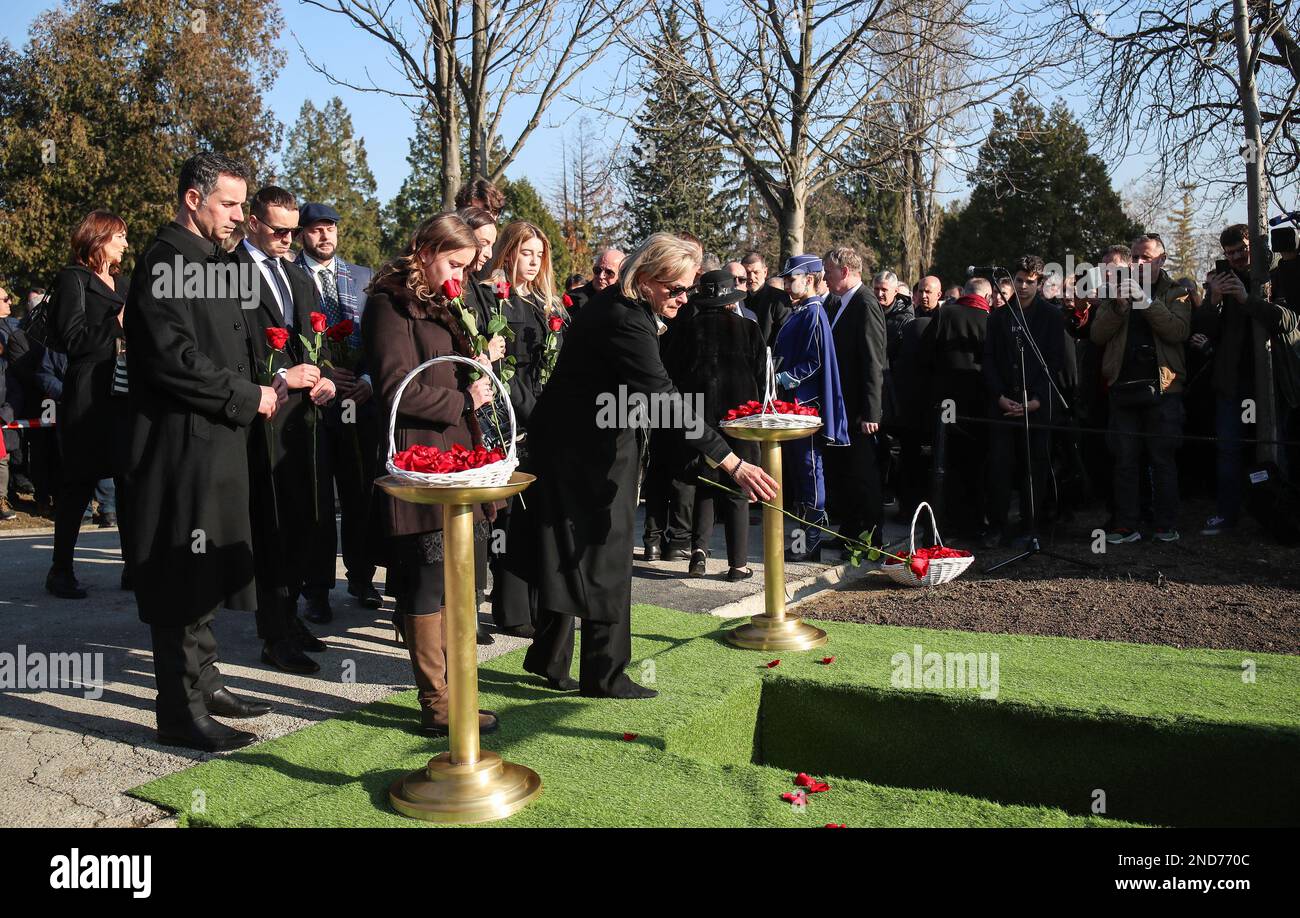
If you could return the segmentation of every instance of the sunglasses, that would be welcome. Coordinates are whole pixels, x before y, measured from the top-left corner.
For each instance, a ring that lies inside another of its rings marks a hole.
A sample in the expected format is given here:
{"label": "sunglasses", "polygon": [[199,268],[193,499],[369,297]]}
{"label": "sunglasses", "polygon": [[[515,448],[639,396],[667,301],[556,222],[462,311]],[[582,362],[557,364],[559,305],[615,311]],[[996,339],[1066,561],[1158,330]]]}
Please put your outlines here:
{"label": "sunglasses", "polygon": [[[684,294],[691,295],[695,293],[699,288],[695,286],[684,286],[680,285],[668,286],[665,284],[667,294],[670,299],[678,298]],[[659,283],[664,284],[661,280]]]}
{"label": "sunglasses", "polygon": [[274,236],[290,236],[299,230],[300,226],[287,227],[285,228],[272,226],[253,215],[258,221],[260,225],[270,232]]}
{"label": "sunglasses", "polygon": [[603,277],[607,276],[612,277],[617,277],[617,271],[605,268],[601,269],[597,269],[593,272],[596,276]]}

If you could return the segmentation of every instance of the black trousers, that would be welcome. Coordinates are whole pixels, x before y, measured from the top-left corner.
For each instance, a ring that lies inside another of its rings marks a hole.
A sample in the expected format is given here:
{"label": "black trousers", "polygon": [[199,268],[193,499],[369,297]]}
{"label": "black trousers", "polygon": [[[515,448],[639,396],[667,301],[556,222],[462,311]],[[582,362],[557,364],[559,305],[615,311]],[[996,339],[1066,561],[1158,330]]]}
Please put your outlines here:
{"label": "black trousers", "polygon": [[[694,487],[694,503],[692,541],[692,550],[709,550],[716,512],[722,517],[727,549],[728,563],[731,568],[745,568],[748,559],[749,505],[746,498],[728,493],[703,484]],[[729,476],[719,468],[711,471],[706,476],[731,488],[735,487]]]}
{"label": "black trousers", "polygon": [[[581,692],[600,694],[609,691],[618,683],[631,659],[630,617],[618,622],[597,622],[585,618],[582,628],[579,683]],[[556,680],[570,676],[574,649],[575,620],[573,616],[544,610],[539,613],[535,637],[526,654],[524,669]]]}
{"label": "black trousers", "polygon": [[[84,516],[94,494],[98,482],[63,481],[58,486],[55,510],[55,527],[52,569],[66,573],[72,573],[75,548]],[[117,513],[120,533],[126,524],[124,517],[125,501],[121,500],[120,482],[115,478],[115,484],[119,496]]]}
{"label": "black trousers", "polygon": [[1013,481],[1021,485],[1021,521],[1027,527],[1030,521],[1029,493],[1025,486],[1032,478],[1035,519],[1041,514],[1051,467],[1049,431],[1031,425],[1029,433],[1029,446],[1033,457],[1025,457],[1025,433],[1022,427],[996,425],[991,427],[989,438],[988,471],[988,511],[990,527],[1001,530],[1007,523]]}
{"label": "black trousers", "polygon": [[874,544],[880,545],[882,510],[881,476],[878,465],[877,436],[862,433],[860,426],[851,423],[848,447],[826,447],[823,452],[827,491],[827,508],[829,515],[838,520],[840,534],[856,538],[864,531],[875,529]]}
{"label": "black trousers", "polygon": [[645,508],[644,543],[648,545],[657,544],[665,535],[669,544],[685,546],[691,540],[694,499],[691,487],[675,479],[683,463],[680,437],[676,431],[655,431],[651,436],[649,451],[649,463],[643,489]]}
{"label": "black trousers", "polygon": [[943,425],[944,447],[944,467],[941,523],[945,531],[957,535],[973,536],[983,530],[985,524],[988,445],[988,426],[971,422],[955,422]]}
{"label": "black trousers", "polygon": [[151,626],[155,676],[157,685],[156,714],[159,728],[180,727],[207,714],[204,699],[223,687],[224,683],[217,667],[217,642],[211,626],[215,610],[186,625]]}
{"label": "black trousers", "polygon": [[[320,524],[313,528],[303,594],[325,596],[335,585],[336,559],[341,548],[348,583],[363,586],[372,584],[376,569],[366,545],[368,516],[374,480],[378,473],[377,466],[378,421],[373,412],[358,411],[355,423],[326,423],[323,418],[318,430],[318,500]],[[334,524],[335,498],[336,493],[340,520],[338,528]]]}

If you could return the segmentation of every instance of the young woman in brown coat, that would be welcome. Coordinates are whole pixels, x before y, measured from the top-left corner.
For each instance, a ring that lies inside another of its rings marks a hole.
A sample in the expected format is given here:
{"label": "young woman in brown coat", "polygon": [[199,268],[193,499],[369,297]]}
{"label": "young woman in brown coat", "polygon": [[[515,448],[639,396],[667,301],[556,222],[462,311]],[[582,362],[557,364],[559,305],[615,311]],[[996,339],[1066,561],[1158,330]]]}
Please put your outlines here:
{"label": "young woman in brown coat", "polygon": [[[428,359],[453,354],[472,357],[471,346],[451,308],[442,286],[449,278],[460,282],[479,252],[472,228],[455,214],[440,214],[421,223],[406,253],[381,269],[370,289],[361,329],[383,418],[390,417],[397,388],[408,373]],[[387,549],[388,580],[397,602],[419,693],[422,732],[435,736],[446,735],[448,722],[447,662],[445,646],[442,508],[400,501],[376,490],[377,523]],[[416,443],[447,450],[456,444],[472,448],[482,441],[474,410],[491,400],[491,382],[485,376],[471,383],[464,365],[447,362],[423,370],[404,390],[398,409],[395,440],[398,453]],[[476,579],[485,579],[488,524],[483,508],[475,508]],[[497,718],[490,712],[480,713],[480,732],[497,730]]]}

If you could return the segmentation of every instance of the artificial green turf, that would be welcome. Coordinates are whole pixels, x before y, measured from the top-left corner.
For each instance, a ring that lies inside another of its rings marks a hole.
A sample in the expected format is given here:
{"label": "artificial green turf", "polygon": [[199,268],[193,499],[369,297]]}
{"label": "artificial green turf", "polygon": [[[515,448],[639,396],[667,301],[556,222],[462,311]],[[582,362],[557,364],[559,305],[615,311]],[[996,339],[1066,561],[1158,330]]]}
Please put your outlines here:
{"label": "artificial green turf", "polygon": [[[720,637],[729,624],[712,617],[639,606],[634,611],[634,677],[661,690],[657,700],[593,701],[551,691],[521,671],[521,650],[488,661],[480,669],[481,705],[501,712],[503,728],[482,744],[542,774],[544,794],[527,808],[496,826],[677,826],[1114,825],[1120,820],[1253,824],[1297,821],[1294,756],[1284,771],[1276,765],[1298,746],[1300,660],[1294,657],[825,622],[831,644],[815,651],[778,657],[732,649]],[[323,723],[137,787],[131,794],[178,812],[184,826],[424,826],[392,813],[386,797],[390,781],[447,747],[408,732],[416,718],[414,692],[406,692]],[[998,652],[1000,691],[996,700],[980,700],[972,689],[891,690],[891,658],[915,645],[937,652]],[[779,800],[797,770],[831,776],[832,792],[816,795],[802,812]],[[1094,789],[1106,791],[1108,819],[1089,815]],[[1255,661],[1257,681],[1241,681],[1243,658]],[[1273,799],[1275,818],[1261,819],[1259,800]],[[1209,780],[1219,793],[1196,796]]]}

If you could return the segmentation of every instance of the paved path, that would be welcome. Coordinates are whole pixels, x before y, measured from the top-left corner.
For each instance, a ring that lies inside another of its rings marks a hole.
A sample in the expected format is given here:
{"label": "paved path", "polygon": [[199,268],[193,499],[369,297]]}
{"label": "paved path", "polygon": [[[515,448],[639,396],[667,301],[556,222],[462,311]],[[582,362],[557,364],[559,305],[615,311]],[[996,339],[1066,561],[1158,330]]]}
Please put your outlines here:
{"label": "paved path", "polygon": [[[117,589],[121,569],[117,530],[84,529],[75,556],[79,579],[91,590],[89,599],[74,601],[52,598],[43,588],[52,548],[52,532],[0,533],[0,654],[78,654],[102,654],[102,691],[67,688],[55,690],[0,688],[0,826],[167,826],[173,823],[166,812],[123,795],[124,790],[212,756],[158,745],[154,736],[152,663],[146,628],[137,619],[133,595]],[[330,596],[336,615],[334,623],[313,628],[331,648],[316,658],[323,669],[313,677],[283,674],[262,664],[251,613],[222,612],[215,625],[226,683],[236,692],[271,702],[276,711],[259,719],[234,723],[268,740],[411,687],[409,659],[388,625],[389,599],[380,611],[362,609],[341,587]],[[762,566],[754,563],[755,577],[738,585],[725,582],[725,551],[719,527],[705,579],[686,578],[686,561],[636,564],[632,601],[697,612],[726,607],[739,614],[761,610]],[[787,565],[787,583],[816,576],[835,577],[826,565]],[[525,641],[498,635],[493,645],[478,648],[481,660],[521,647]],[[751,558],[756,563],[761,548],[760,530],[751,528]]]}

